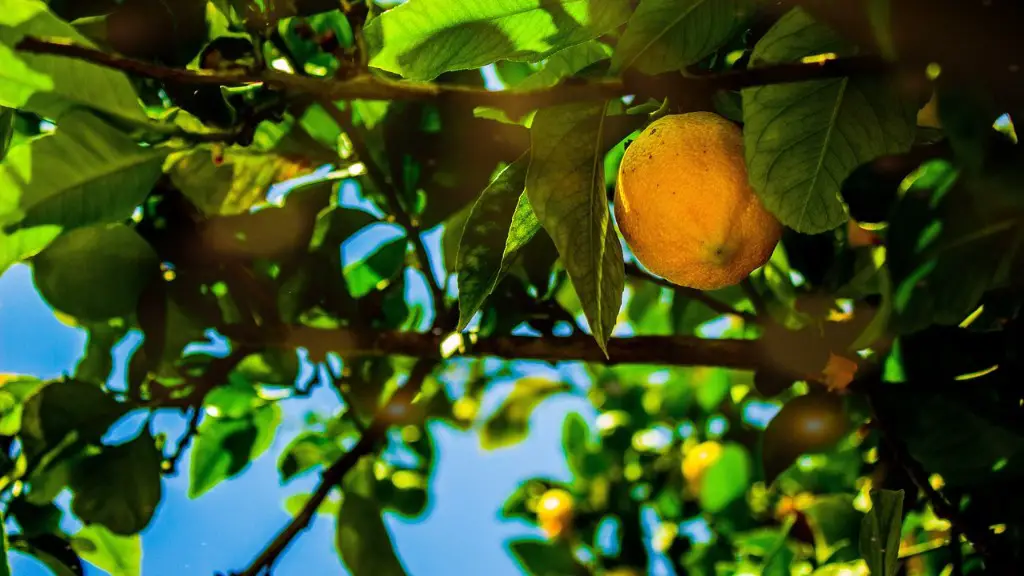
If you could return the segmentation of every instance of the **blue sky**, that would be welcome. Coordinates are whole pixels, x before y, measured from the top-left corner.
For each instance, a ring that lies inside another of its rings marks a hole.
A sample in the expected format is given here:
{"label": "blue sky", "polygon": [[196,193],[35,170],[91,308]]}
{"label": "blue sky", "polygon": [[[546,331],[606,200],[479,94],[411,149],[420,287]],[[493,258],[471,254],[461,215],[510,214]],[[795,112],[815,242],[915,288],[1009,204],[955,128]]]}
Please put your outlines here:
{"label": "blue sky", "polygon": [[[411,575],[433,574],[510,576],[521,573],[503,546],[508,538],[536,534],[535,528],[519,522],[505,522],[498,517],[498,508],[519,482],[535,475],[569,478],[560,448],[560,426],[567,411],[576,410],[593,423],[593,408],[581,397],[564,396],[551,399],[534,412],[530,439],[515,447],[493,452],[481,451],[475,432],[463,432],[440,425],[432,426],[438,452],[432,477],[428,509],[422,517],[411,520],[393,516],[386,518],[399,554]],[[282,449],[302,428],[302,415],[310,409],[331,414],[339,403],[330,390],[320,390],[310,398],[283,401],[285,418],[272,449],[257,459],[247,471],[194,501],[187,499],[187,456],[178,476],[164,480],[165,497],[151,525],[143,534],[143,573],[147,576],[208,575],[242,569],[289,518],[282,504],[289,495],[311,491],[317,478],[309,474],[281,488],[275,466]],[[49,378],[72,372],[85,344],[85,332],[61,323],[36,293],[28,266],[18,264],[0,278],[0,373],[17,373]],[[334,518],[320,517],[283,557],[275,575],[344,574],[333,548]],[[383,240],[394,237],[382,226],[377,233],[365,234],[342,250],[346,261],[357,259]],[[41,576],[49,573],[30,558],[12,552],[12,570],[19,576]],[[160,428],[176,439],[185,428],[181,416],[169,412],[158,419]],[[436,274],[444,274],[439,255],[440,233],[436,230],[426,234]],[[116,350],[117,379],[123,378],[123,364],[134,342],[127,342]],[[426,292],[420,276],[410,289],[410,299],[422,299]],[[521,363],[522,372],[543,371],[558,375],[554,369]],[[342,188],[349,204],[361,204],[352,186]],[[579,376],[579,367],[566,366],[561,372]],[[73,532],[77,524],[69,517],[65,528]],[[89,575],[104,574],[93,568]],[[500,396],[502,386],[491,392]]]}

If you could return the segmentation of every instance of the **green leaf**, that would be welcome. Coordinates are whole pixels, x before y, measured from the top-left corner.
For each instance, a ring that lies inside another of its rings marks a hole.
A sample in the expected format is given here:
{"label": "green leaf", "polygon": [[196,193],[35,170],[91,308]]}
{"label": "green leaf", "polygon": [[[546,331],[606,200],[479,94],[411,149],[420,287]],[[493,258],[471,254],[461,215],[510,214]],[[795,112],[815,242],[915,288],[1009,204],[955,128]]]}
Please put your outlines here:
{"label": "green leaf", "polygon": [[85,353],[80,359],[75,370],[76,379],[101,386],[106,384],[113,369],[113,356],[111,350],[127,334],[128,328],[125,324],[119,323],[116,327],[106,322],[88,326],[88,337],[85,348]]}
{"label": "green leaf", "polygon": [[602,350],[607,354],[606,345],[616,321],[625,284],[622,248],[611,220],[604,184],[603,162],[606,116],[604,103],[587,103],[550,107],[537,112],[531,131],[532,150],[527,179],[527,194],[536,215],[553,240],[587,317],[591,331]]}
{"label": "green leaf", "polygon": [[23,409],[25,400],[43,386],[43,382],[31,376],[0,376],[0,436],[15,436],[21,430]]}
{"label": "green leaf", "polygon": [[[514,86],[518,89],[523,90],[538,89],[553,86],[564,79],[578,73],[599,61],[606,59],[611,55],[611,48],[607,45],[597,41],[589,41],[557,51],[549,57],[541,70],[529,76]],[[475,117],[491,119],[510,124],[522,124],[528,128],[532,125],[533,111],[520,119],[512,119],[504,109],[489,107],[476,107],[473,112]]]}
{"label": "green leaf", "polygon": [[474,205],[462,233],[457,264],[460,311],[458,330],[463,330],[494,288],[508,272],[519,251],[536,233],[540,227],[524,190],[530,155],[524,154],[499,174],[482,193]]}
{"label": "green leaf", "polygon": [[526,573],[531,576],[570,576],[576,574],[589,573],[576,559],[573,554],[571,548],[564,544],[552,543],[534,539],[514,540],[508,544],[510,552],[522,566]]}
{"label": "green leaf", "polygon": [[10,234],[15,223],[19,229],[45,225],[56,225],[68,229],[95,224],[125,221],[145,198],[159,177],[167,150],[157,147],[142,148],[126,136],[87,112],[74,111],[68,114],[53,133],[12,148],[0,166],[0,225]]}
{"label": "green leaf", "polygon": [[0,105],[28,110],[47,118],[58,120],[75,108],[82,107],[91,108],[113,117],[134,122],[143,122],[147,120],[134,90],[126,74],[76,58],[36,54],[15,50],[15,46],[27,35],[38,37],[53,37],[70,40],[80,45],[96,47],[71,25],[51,13],[45,3],[38,0],[5,0],[3,9],[0,13]]}
{"label": "green leaf", "polygon": [[337,517],[336,545],[342,561],[352,576],[404,576],[406,572],[395,554],[390,534],[383,520],[383,510],[373,498],[373,483],[372,463],[369,459],[363,462],[348,474],[343,487],[343,501]]}
{"label": "green leaf", "polygon": [[6,530],[6,515],[0,514],[0,576],[11,576],[11,572],[8,557],[8,542]]}
{"label": "green leaf", "polygon": [[60,236],[33,259],[33,280],[42,297],[54,308],[77,319],[88,321],[101,321],[129,315],[134,311],[142,291],[151,280],[160,278],[159,259],[151,246],[132,229],[122,224],[80,227]]}
{"label": "green leaf", "polygon": [[71,542],[73,548],[81,558],[107,572],[112,576],[137,576],[141,575],[142,555],[142,544],[140,535],[122,536],[113,533],[101,525],[93,524],[82,528],[79,532],[74,535]]}
{"label": "green leaf", "polygon": [[32,537],[10,536],[10,549],[15,550],[33,556],[56,576],[82,576],[84,568],[80,559],[67,540],[54,534],[43,534]]}
{"label": "green leaf", "polygon": [[404,266],[407,247],[407,239],[403,236],[389,241],[380,246],[367,258],[345,266],[343,272],[346,283],[353,297],[360,298],[367,295],[383,282],[390,282],[398,276]]}
{"label": "green leaf", "polygon": [[724,399],[728,395],[731,383],[729,371],[723,368],[702,367],[694,369],[691,373],[695,389],[695,398],[705,413],[710,413],[718,409]]}
{"label": "green leaf", "polygon": [[567,414],[562,426],[562,448],[573,475],[579,477],[587,476],[584,464],[588,449],[590,432],[586,422],[577,412]]}
{"label": "green leaf", "polygon": [[[857,76],[755,87],[743,90],[744,142],[750,181],[766,206],[787,226],[799,232],[818,233],[833,229],[848,220],[847,209],[841,197],[841,184],[858,166],[883,155],[908,151],[914,138],[916,108],[909,98],[903,98],[884,78]],[[755,46],[751,59],[751,67],[798,61],[804,57],[828,53],[844,56],[856,54],[857,50],[798,8],[784,15]]]}
{"label": "green leaf", "polygon": [[867,564],[872,576],[894,576],[899,568],[898,564],[901,532],[904,491],[872,490],[870,495],[873,505],[862,520],[859,544],[860,551]]}
{"label": "green leaf", "polygon": [[706,471],[702,481],[699,498],[702,509],[712,513],[721,511],[734,501],[744,495],[752,479],[752,466],[750,457],[745,448],[738,444],[729,443],[724,445],[721,456]]}
{"label": "green leaf", "polygon": [[145,430],[138,438],[122,445],[106,447],[97,455],[91,456],[75,465],[69,485],[74,493],[71,504],[72,511],[86,524],[101,524],[117,535],[128,536],[142,531],[150,522],[162,496],[161,464],[163,455],[156,447],[154,437]]}
{"label": "green leaf", "polygon": [[259,407],[243,418],[219,418],[208,415],[202,421],[191,453],[189,497],[193,499],[202,495],[224,480],[236,476],[245,470],[251,461],[257,458],[270,447],[281,420],[280,408],[275,404]]}
{"label": "green leaf", "polygon": [[14,130],[16,114],[13,108],[0,107],[0,161],[2,161],[11,145],[15,129]]}
{"label": "green leaf", "polygon": [[330,462],[340,455],[339,449],[331,440],[316,432],[305,432],[296,437],[284,450],[278,462],[278,468],[282,483],[287,482],[296,476],[321,464]]}
{"label": "green leaf", "polygon": [[[172,183],[179,189],[207,216],[244,214],[254,206],[266,201],[267,192],[274,183],[305,174],[308,170],[291,159],[276,155],[242,150],[233,150],[223,153],[221,163],[214,163],[213,152],[208,149],[200,148],[176,156],[168,171]],[[331,186],[330,182],[315,184]]]}
{"label": "green leaf", "polygon": [[625,0],[511,0],[500,2],[485,0],[467,0],[453,4],[445,0],[416,0],[396,7],[371,20],[364,29],[371,56],[370,65],[411,79],[430,80],[447,71],[473,69],[501,60],[538,61],[564,48],[596,38],[625,22],[629,14],[629,2]]}
{"label": "green leaf", "polygon": [[546,399],[556,394],[571,391],[571,387],[565,383],[557,382],[538,377],[525,377],[516,381],[512,390],[499,407],[485,421],[479,435],[481,447],[485,450],[492,450],[507,447],[523,440],[528,432],[528,421],[534,409]]}
{"label": "green leaf", "polygon": [[855,560],[857,556],[857,540],[862,520],[864,515],[854,507],[854,497],[850,494],[828,494],[816,497],[814,503],[804,511],[810,529],[814,540],[815,556],[819,562],[830,561],[834,562]]}
{"label": "green leaf", "polygon": [[753,0],[642,0],[630,19],[625,31],[619,41],[612,62],[612,69],[617,71],[632,68],[647,74],[655,74],[680,70],[700,60],[713,52],[742,29],[754,10]]}
{"label": "green leaf", "polygon": [[31,462],[62,443],[72,435],[81,443],[98,442],[112,424],[126,413],[126,409],[96,386],[78,381],[70,380],[50,383],[31,396],[25,403],[22,416],[21,437],[26,458]]}

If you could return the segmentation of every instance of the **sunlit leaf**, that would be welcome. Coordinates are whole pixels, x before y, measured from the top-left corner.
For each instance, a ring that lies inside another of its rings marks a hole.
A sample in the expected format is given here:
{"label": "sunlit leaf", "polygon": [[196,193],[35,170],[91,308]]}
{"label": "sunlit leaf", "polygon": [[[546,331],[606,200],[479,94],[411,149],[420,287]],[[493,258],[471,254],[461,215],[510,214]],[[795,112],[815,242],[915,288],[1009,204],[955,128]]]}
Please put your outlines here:
{"label": "sunlit leaf", "polygon": [[90,47],[94,46],[71,25],[51,13],[44,2],[37,0],[5,0],[3,9],[0,13],[0,105],[29,110],[45,117],[58,120],[75,107],[92,108],[114,117],[135,122],[145,121],[146,117],[139,103],[138,98],[127,76],[123,73],[76,58],[15,51],[14,47],[27,35],[38,37],[57,37]]}
{"label": "sunlit leaf", "polygon": [[711,53],[740,30],[753,13],[754,3],[750,0],[642,0],[631,17],[624,33],[618,42],[612,63],[613,69],[618,70],[634,67],[641,72],[652,74],[679,70],[696,62]]}
{"label": "sunlit leaf", "polygon": [[258,457],[270,447],[281,420],[280,408],[275,404],[259,407],[244,418],[218,418],[207,414],[199,428],[191,453],[189,498],[197,498],[224,480],[242,473],[253,459]]}
{"label": "sunlit leaf", "polygon": [[141,575],[142,555],[142,548],[141,537],[137,535],[129,536],[120,536],[113,533],[100,524],[93,524],[82,528],[72,537],[71,545],[81,558],[106,571],[112,576],[137,576]]}
{"label": "sunlit leaf", "polygon": [[630,12],[627,0],[561,0],[539,3],[534,0],[512,0],[498,3],[485,0],[467,0],[454,4],[445,0],[418,0],[395,7],[368,22],[365,32],[371,55],[370,65],[411,79],[430,80],[447,71],[477,68],[499,60],[540,60],[561,49],[593,39],[625,22]]}
{"label": "sunlit leaf", "polygon": [[[285,510],[292,516],[297,516],[309,500],[310,494],[295,494],[290,496],[285,500],[284,505]],[[333,518],[339,514],[341,504],[341,500],[335,495],[331,495],[323,501],[317,509],[317,513]]]}
{"label": "sunlit leaf", "polygon": [[540,229],[540,224],[534,214],[524,190],[530,155],[524,154],[494,179],[475,203],[462,232],[457,265],[460,309],[459,330],[463,330],[489,294],[508,271],[519,251]]}
{"label": "sunlit leaf", "polygon": [[101,452],[78,463],[73,470],[70,485],[73,492],[71,508],[75,515],[88,524],[101,524],[117,535],[126,536],[137,534],[149,524],[162,497],[161,463],[163,455],[157,450],[154,438],[145,430],[139,437],[125,444],[103,448]]}
{"label": "sunlit leaf", "polygon": [[872,507],[863,518],[859,542],[859,549],[868,566],[872,576],[894,576],[899,568],[899,553],[901,537],[902,515],[904,491],[874,490],[871,493]]}
{"label": "sunlit leaf", "polygon": [[0,165],[0,226],[5,226],[10,234],[14,225],[25,228],[47,225],[61,226],[65,229],[94,224],[125,221],[145,198],[160,175],[162,162],[169,151],[160,147],[140,147],[128,137],[87,112],[75,111],[69,113],[60,123],[56,131],[11,149]]}
{"label": "sunlit leaf", "polygon": [[527,181],[527,195],[538,219],[553,239],[588,319],[591,331],[603,351],[618,317],[624,285],[624,270],[622,250],[617,234],[612,223],[605,190],[602,164],[606,122],[606,106],[602,103],[585,103],[546,108],[537,113],[531,131],[532,149]]}
{"label": "sunlit leaf", "polygon": [[278,468],[282,482],[287,482],[296,476],[321,464],[332,462],[336,457],[340,456],[340,450],[334,442],[318,433],[312,432],[307,432],[299,435],[285,448],[278,462]]}
{"label": "sunlit leaf", "polygon": [[[858,166],[882,155],[905,152],[913,142],[916,110],[911,98],[903,97],[886,80],[869,76],[857,76],[755,87],[743,90],[744,139],[747,165],[751,182],[765,204],[784,224],[800,232],[817,233],[832,229],[847,221],[847,209],[840,195],[842,183]],[[802,58],[819,54],[853,55],[858,52],[825,26],[816,22],[803,9],[795,8],[782,17],[756,45],[751,57],[751,67],[798,61]]]}

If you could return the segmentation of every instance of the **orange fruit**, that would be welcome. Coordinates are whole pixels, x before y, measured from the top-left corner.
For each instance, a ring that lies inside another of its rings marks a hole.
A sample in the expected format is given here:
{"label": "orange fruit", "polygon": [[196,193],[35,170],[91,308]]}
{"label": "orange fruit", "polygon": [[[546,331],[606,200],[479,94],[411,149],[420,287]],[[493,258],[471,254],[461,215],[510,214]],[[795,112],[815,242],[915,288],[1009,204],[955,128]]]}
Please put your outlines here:
{"label": "orange fruit", "polygon": [[636,258],[650,271],[678,285],[704,290],[717,289],[737,284],[769,259],[781,237],[782,225],[763,205],[748,181],[741,129],[728,120],[710,112],[694,112],[663,117],[650,124],[626,150],[619,168],[615,197],[615,214],[619,229]]}

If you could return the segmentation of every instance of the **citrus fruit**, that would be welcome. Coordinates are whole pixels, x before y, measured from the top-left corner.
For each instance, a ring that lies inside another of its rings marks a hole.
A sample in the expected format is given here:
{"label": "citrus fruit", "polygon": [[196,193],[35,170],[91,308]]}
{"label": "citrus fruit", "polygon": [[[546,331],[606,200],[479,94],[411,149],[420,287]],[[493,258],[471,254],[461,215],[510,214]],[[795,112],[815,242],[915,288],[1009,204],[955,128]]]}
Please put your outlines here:
{"label": "citrus fruit", "polygon": [[706,441],[696,446],[687,452],[682,463],[682,473],[687,485],[694,493],[698,493],[705,473],[710,467],[716,463],[723,453],[722,445],[714,441]]}
{"label": "citrus fruit", "polygon": [[781,236],[782,225],[763,205],[748,182],[741,131],[735,124],[709,111],[663,116],[648,126],[627,149],[619,166],[614,205],[619,229],[636,258],[650,271],[678,285],[704,290],[717,289],[737,284],[769,259]]}
{"label": "citrus fruit", "polygon": [[568,531],[571,526],[574,509],[572,496],[567,491],[560,489],[550,489],[543,494],[538,503],[537,510],[537,515],[541,530],[548,538],[556,538]]}

